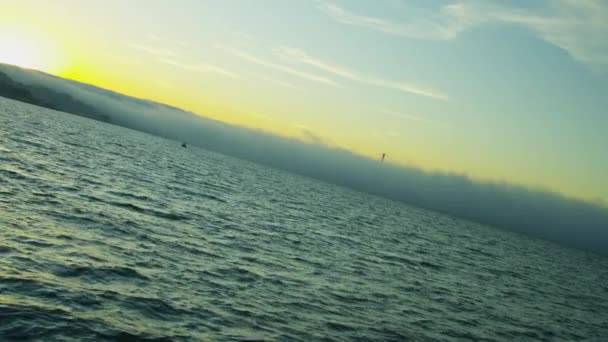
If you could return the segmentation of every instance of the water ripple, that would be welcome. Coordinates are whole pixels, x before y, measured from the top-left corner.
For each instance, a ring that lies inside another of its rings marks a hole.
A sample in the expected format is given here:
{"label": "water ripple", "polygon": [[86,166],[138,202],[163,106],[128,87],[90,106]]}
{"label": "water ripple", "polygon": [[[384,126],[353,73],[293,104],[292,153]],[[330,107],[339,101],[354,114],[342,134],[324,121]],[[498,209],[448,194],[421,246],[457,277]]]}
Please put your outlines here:
{"label": "water ripple", "polygon": [[191,147],[183,149],[179,143],[113,126],[0,98],[0,340],[63,341],[438,341],[602,341],[608,334],[608,259],[562,247],[314,181]]}

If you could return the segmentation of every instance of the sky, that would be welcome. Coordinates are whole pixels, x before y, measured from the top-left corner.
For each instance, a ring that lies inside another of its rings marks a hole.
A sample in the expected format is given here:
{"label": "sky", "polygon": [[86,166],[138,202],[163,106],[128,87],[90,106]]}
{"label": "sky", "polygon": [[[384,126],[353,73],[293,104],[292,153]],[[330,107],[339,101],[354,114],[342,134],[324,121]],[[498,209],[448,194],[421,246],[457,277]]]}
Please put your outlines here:
{"label": "sky", "polygon": [[386,152],[391,163],[466,175],[474,179],[504,182],[549,190],[601,203],[608,203],[608,114],[608,2],[587,0],[520,1],[434,1],[216,0],[151,0],[147,1],[125,0],[0,0],[0,62],[10,63],[93,84],[131,95],[174,105],[217,120],[344,149],[375,159]]}

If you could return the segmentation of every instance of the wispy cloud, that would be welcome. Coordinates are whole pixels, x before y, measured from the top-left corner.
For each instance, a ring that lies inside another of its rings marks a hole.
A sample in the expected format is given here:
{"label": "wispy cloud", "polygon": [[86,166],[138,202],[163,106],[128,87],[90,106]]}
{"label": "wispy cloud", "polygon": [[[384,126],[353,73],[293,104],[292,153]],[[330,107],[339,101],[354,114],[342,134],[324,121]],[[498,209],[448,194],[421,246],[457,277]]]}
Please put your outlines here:
{"label": "wispy cloud", "polygon": [[336,86],[337,84],[336,82],[329,78],[296,69],[259,58],[249,53],[232,47],[226,46],[218,46],[216,47],[232,55],[247,61],[270,68],[281,71],[300,78],[312,81],[329,85]]}
{"label": "wispy cloud", "polygon": [[[608,6],[608,2],[603,0],[556,0],[547,2],[547,6],[525,9],[517,8],[508,2],[491,3],[486,1],[474,0],[452,2],[422,16],[410,19],[405,22],[397,22],[387,19],[360,14],[326,1],[320,0],[316,2],[317,9],[339,23],[361,27],[387,34],[412,39],[439,40],[447,40],[455,38],[468,29],[487,23],[501,23],[520,26],[528,29],[539,38],[566,51],[576,60],[584,64],[608,67]],[[403,3],[407,10],[410,3]]]}
{"label": "wispy cloud", "polygon": [[154,33],[148,33],[146,36],[146,37],[148,40],[152,40],[157,41],[161,39],[159,35]]}
{"label": "wispy cloud", "polygon": [[430,123],[436,123],[438,122],[421,116],[408,114],[393,110],[389,109],[382,108],[377,111],[380,113],[398,118],[408,120],[423,122]]}
{"label": "wispy cloud", "polygon": [[261,80],[267,81],[285,87],[295,89],[299,89],[301,88],[297,86],[288,82],[287,82],[261,74],[255,74],[255,77]]}
{"label": "wispy cloud", "polygon": [[252,42],[256,40],[256,37],[253,35],[249,33],[244,32],[239,30],[231,30],[232,34],[238,38],[245,41],[250,42]]}
{"label": "wispy cloud", "polygon": [[168,49],[152,47],[147,46],[136,43],[130,43],[129,46],[136,49],[143,51],[156,56],[165,57],[171,57],[179,55],[174,51]]}
{"label": "wispy cloud", "polygon": [[317,1],[317,8],[324,13],[339,23],[362,27],[388,34],[410,38],[421,39],[450,39],[456,36],[465,29],[472,23],[471,18],[467,17],[467,12],[463,10],[463,6],[459,4],[450,4],[445,6],[440,9],[440,15],[435,15],[428,18],[418,18],[407,23],[399,23],[391,21],[387,19],[359,14],[339,6],[333,3],[322,1]]}
{"label": "wispy cloud", "polygon": [[[175,58],[179,56],[179,54],[172,50],[163,48],[153,47],[136,43],[130,43],[129,46],[136,49],[146,52],[156,57],[157,61],[177,68],[204,73],[212,73],[227,77],[237,79],[242,77],[234,72],[218,66],[206,63],[198,63],[194,64],[184,63]],[[146,38],[158,41],[160,38],[156,35],[152,34],[148,34]],[[184,41],[178,41],[177,44],[182,47],[188,47],[192,45]]]}
{"label": "wispy cloud", "polygon": [[178,68],[195,71],[203,73],[214,73],[223,76],[231,78],[237,79],[241,78],[240,75],[221,67],[205,63],[189,64],[182,63],[171,59],[161,59],[160,61]]}
{"label": "wispy cloud", "polygon": [[530,13],[505,9],[497,10],[494,15],[496,20],[526,27],[536,33],[536,35],[546,41],[567,51],[572,57],[580,62],[595,66],[608,67],[608,19],[608,2],[601,0],[597,1],[591,0],[562,0],[553,2],[552,10],[548,13]]}
{"label": "wispy cloud", "polygon": [[299,49],[284,47],[273,50],[277,55],[286,60],[310,65],[335,75],[357,82],[369,85],[391,89],[407,93],[434,98],[443,100],[447,99],[447,95],[435,90],[409,83],[391,80],[373,76],[366,75],[357,71],[341,66],[322,61],[318,58],[314,57]]}
{"label": "wispy cloud", "polygon": [[181,47],[184,48],[190,48],[194,45],[190,43],[185,41],[177,41],[176,44]]}

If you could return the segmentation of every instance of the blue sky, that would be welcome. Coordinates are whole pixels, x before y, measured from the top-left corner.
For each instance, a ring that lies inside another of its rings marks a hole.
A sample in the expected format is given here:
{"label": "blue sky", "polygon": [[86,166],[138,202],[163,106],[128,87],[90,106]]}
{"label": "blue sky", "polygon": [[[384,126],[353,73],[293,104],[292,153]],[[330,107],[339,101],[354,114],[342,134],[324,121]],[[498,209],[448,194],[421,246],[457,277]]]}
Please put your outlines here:
{"label": "blue sky", "polygon": [[545,188],[571,196],[608,201],[607,107],[608,77],[608,2],[587,0],[523,1],[350,1],[300,0],[152,1],[0,0],[5,12],[0,31],[26,37],[44,36],[46,53],[61,56],[58,63],[40,66],[46,71],[174,105],[224,121],[348,149],[374,158],[385,151],[394,163],[465,174],[477,179],[494,180]]}

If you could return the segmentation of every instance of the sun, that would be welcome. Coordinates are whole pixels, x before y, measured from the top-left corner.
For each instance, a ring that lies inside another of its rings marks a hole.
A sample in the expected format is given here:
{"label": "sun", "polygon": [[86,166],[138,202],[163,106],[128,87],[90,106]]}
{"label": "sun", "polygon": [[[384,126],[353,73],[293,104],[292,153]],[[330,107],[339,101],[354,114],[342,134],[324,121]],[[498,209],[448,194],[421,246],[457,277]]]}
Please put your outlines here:
{"label": "sun", "polygon": [[48,41],[39,38],[34,35],[23,32],[16,32],[12,30],[0,30],[0,63],[12,64],[20,67],[52,72],[56,63],[56,52],[49,46]]}
{"label": "sun", "polygon": [[40,51],[37,51],[36,47],[27,42],[18,41],[17,39],[0,39],[0,45],[2,46],[2,50],[0,50],[0,62],[33,69],[43,69],[45,65],[41,57]]}

